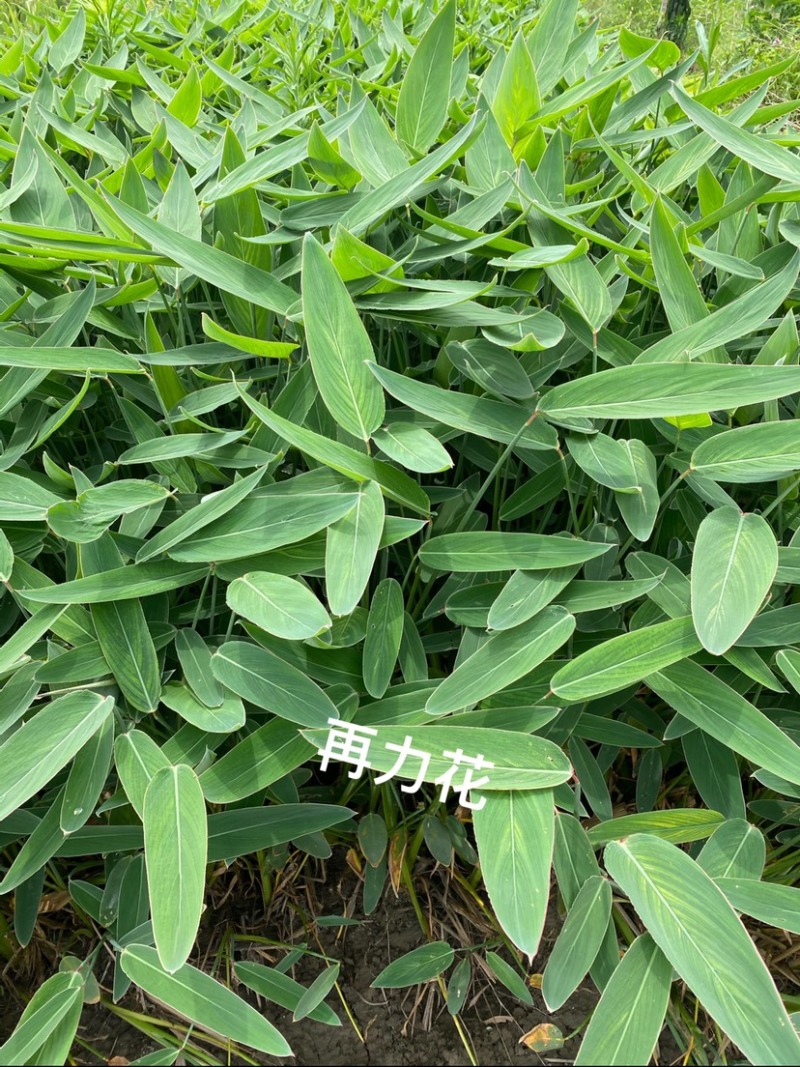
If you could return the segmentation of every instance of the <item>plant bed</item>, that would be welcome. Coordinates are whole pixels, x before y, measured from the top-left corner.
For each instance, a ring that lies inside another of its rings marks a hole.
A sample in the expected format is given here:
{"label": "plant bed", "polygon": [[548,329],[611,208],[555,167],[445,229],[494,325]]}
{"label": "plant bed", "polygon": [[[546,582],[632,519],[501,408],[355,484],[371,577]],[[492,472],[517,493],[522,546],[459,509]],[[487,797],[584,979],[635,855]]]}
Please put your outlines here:
{"label": "plant bed", "polygon": [[[573,0],[490,9],[446,4],[113,4],[8,22],[0,65],[0,633],[0,943],[14,1029],[0,1049],[8,1063],[64,1062],[99,1000],[162,1046],[145,1063],[291,1056],[294,1028],[336,1006],[336,984],[364,997],[351,1026],[388,1025],[374,1057],[514,1059],[523,1025],[534,1055],[566,1055],[578,1064],[648,1062],[658,1046],[671,1059],[796,1063],[800,757],[800,343],[800,166],[792,100],[774,101],[769,87],[792,63],[721,72],[711,56],[588,21]],[[344,936],[318,864],[339,884],[364,883]],[[303,981],[252,969],[256,947]],[[325,1036],[294,1049],[301,1063],[332,1054]],[[320,940],[292,956],[299,930]]]}

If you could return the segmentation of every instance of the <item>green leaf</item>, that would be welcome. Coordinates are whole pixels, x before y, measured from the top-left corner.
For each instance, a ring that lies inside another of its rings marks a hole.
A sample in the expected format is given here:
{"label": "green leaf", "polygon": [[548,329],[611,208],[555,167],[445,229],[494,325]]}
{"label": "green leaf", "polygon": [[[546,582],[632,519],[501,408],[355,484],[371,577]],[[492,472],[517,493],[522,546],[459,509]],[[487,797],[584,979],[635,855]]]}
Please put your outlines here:
{"label": "green leaf", "polygon": [[273,1056],[291,1056],[291,1050],[279,1032],[256,1010],[221,983],[186,963],[173,974],[168,973],[160,964],[156,950],[143,945],[133,945],[124,948],[119,961],[125,974],[145,992],[204,1030]]}
{"label": "green leaf", "polygon": [[[567,780],[572,772],[568,759],[555,744],[542,738],[499,729],[473,727],[424,725],[415,727],[412,734],[413,748],[431,757],[428,761],[411,753],[401,767],[395,770],[398,752],[409,735],[407,727],[385,726],[374,727],[376,733],[368,737],[370,766],[377,772],[389,772],[415,781],[421,774],[424,781],[434,782],[453,768],[454,760],[447,754],[461,748],[463,753],[472,758],[481,756],[495,765],[486,771],[473,768],[470,776],[464,764],[451,779],[451,788],[457,791],[468,789],[464,782],[481,781],[480,792],[515,789],[548,789]],[[306,730],[302,734],[322,752],[330,736],[327,730]],[[390,750],[388,744],[396,747]]]}
{"label": "green leaf", "polygon": [[157,771],[147,787],[144,799],[143,814],[146,868],[154,935],[161,967],[172,974],[182,968],[194,946],[203,905],[207,848],[207,823],[204,797],[197,776],[189,766],[182,764]]}
{"label": "green leaf", "polygon": [[115,214],[138,236],[163,256],[225,292],[240,297],[246,301],[282,315],[286,314],[297,298],[296,292],[266,272],[210,245],[183,235],[153,219],[118,199],[106,194],[107,199]]}
{"label": "green leaf", "polygon": [[4,1061],[10,1065],[21,1065],[33,1062],[37,1052],[71,1011],[75,1003],[82,1003],[84,983],[81,975],[76,972],[63,972],[52,975],[36,991],[28,1003],[12,1034],[0,1048]]}
{"label": "green leaf", "polygon": [[794,886],[766,883],[754,878],[721,877],[715,879],[717,885],[725,895],[732,907],[766,924],[793,934],[800,933],[800,889]]}
{"label": "green leaf", "polygon": [[697,534],[692,560],[691,583],[692,617],[696,631],[705,649],[715,655],[722,655],[737,641],[757,613],[773,582],[778,564],[778,550],[772,530],[764,518],[755,514],[743,514],[735,507],[721,507],[710,513],[702,522]]}
{"label": "green leaf", "polygon": [[375,481],[387,496],[419,513],[427,515],[430,509],[428,498],[415,482],[406,475],[390,465],[371,458],[353,449],[291,422],[243,394],[243,398],[249,407],[263,423],[291,445],[322,463],[357,482]]}
{"label": "green leaf", "polygon": [[349,615],[358,604],[368,583],[379,547],[384,525],[385,511],[383,497],[376,482],[368,482],[357,494],[354,506],[329,527],[326,541],[325,564],[325,586],[329,609],[333,615]]}
{"label": "green leaf", "polygon": [[436,139],[445,122],[450,94],[450,82],[455,32],[456,10],[455,0],[448,0],[426,31],[413,53],[402,81],[397,103],[396,128],[397,137],[417,153],[424,153]]}
{"label": "green leaf", "polygon": [[448,453],[433,434],[420,427],[407,423],[397,422],[388,424],[374,432],[373,437],[374,442],[387,456],[407,469],[423,473],[434,473],[452,468],[453,462]]}
{"label": "green leaf", "polygon": [[374,357],[371,342],[347,291],[337,272],[320,244],[310,235],[306,235],[303,245],[302,276],[302,295],[307,344],[314,377],[325,405],[340,425],[351,434],[366,441],[384,418],[383,392],[365,364]]}
{"label": "green leaf", "polygon": [[324,727],[329,717],[336,717],[336,708],[321,688],[309,677],[268,650],[248,642],[234,640],[223,643],[212,656],[212,669],[216,678],[225,686],[244,699],[289,721],[310,727]]}
{"label": "green leaf", "polygon": [[580,564],[604,554],[612,547],[607,544],[598,544],[560,536],[520,533],[487,532],[446,534],[431,538],[420,548],[419,557],[424,565],[435,570],[471,573],[517,570],[540,570]]}
{"label": "green leaf", "polygon": [[25,728],[15,731],[0,747],[0,761],[5,769],[0,794],[0,820],[5,819],[34,795],[63,767],[76,755],[110,715],[114,706],[114,699],[85,691],[76,691],[56,698],[39,711],[26,723]]}
{"label": "green leaf", "polygon": [[671,87],[671,93],[686,115],[718,143],[762,172],[791,183],[800,182],[800,163],[795,154],[761,136],[743,130],[728,120],[717,115],[692,98],[674,82]]}
{"label": "green leaf", "polygon": [[550,872],[554,843],[554,801],[551,789],[487,793],[484,807],[474,812],[473,821],[484,883],[495,915],[510,940],[532,960],[538,951],[548,905],[550,885]]}
{"label": "green leaf", "polygon": [[553,947],[543,974],[542,993],[548,1010],[552,1012],[561,1007],[577,987],[593,963],[603,941],[611,912],[611,886],[608,880],[600,876],[591,876],[583,885],[569,909],[565,923]]}
{"label": "green leaf", "polygon": [[[161,686],[160,670],[157,656],[141,603],[133,600],[116,598],[93,603],[92,616],[101,650],[123,694],[132,706],[141,711],[150,712],[157,707]],[[80,547],[81,561],[85,575],[96,575],[101,585],[104,571],[119,569],[122,560],[120,554],[110,535],[106,532],[101,538]]]}
{"label": "green leaf", "polygon": [[572,704],[617,691],[641,680],[653,671],[662,669],[697,652],[701,646],[690,618],[678,618],[630,632],[596,645],[567,663],[551,679],[551,688],[557,697]]}
{"label": "green leaf", "polygon": [[641,934],[630,946],[612,975],[592,1016],[575,1061],[576,1067],[602,1063],[619,1067],[623,1065],[639,1065],[645,1067],[650,1062],[666,1016],[672,980],[672,967],[649,934]]}
{"label": "green leaf", "polygon": [[404,627],[404,601],[401,587],[395,579],[385,578],[377,587],[372,598],[364,643],[363,670],[365,687],[370,695],[377,699],[383,696],[390,683],[396,664]]}
{"label": "green leaf", "polygon": [[293,1021],[297,1021],[308,1016],[320,1005],[324,998],[333,987],[338,977],[341,965],[337,963],[322,971],[307,990],[303,994],[293,1010]]}
{"label": "green leaf", "polygon": [[289,640],[303,640],[316,635],[331,626],[331,620],[320,602],[308,588],[300,582],[287,576],[261,571],[246,573],[229,584],[226,594],[227,605],[235,612],[277,637]]}
{"label": "green leaf", "polygon": [[274,718],[247,736],[201,774],[200,779],[206,799],[213,803],[231,803],[256,793],[282,778],[301,765],[314,754],[314,747],[299,734],[294,724],[281,718]]}
{"label": "green leaf", "polygon": [[[237,962],[234,966],[234,971],[238,979],[255,992],[269,1001],[294,1012],[306,991],[304,987],[279,970],[255,963],[247,962]],[[308,1017],[317,1022],[333,1026],[341,1026],[340,1020],[326,1004],[320,1003],[308,1013]]]}
{"label": "green leaf", "polygon": [[715,435],[700,443],[692,452],[691,465],[694,472],[715,481],[746,484],[775,480],[787,476],[800,468],[800,445],[798,441],[797,426],[791,421],[761,423],[740,427]]}
{"label": "green leaf", "polygon": [[158,772],[171,766],[171,762],[154,740],[142,730],[134,729],[117,737],[114,748],[115,763],[120,782],[128,800],[141,819],[143,819],[145,794],[150,782]]}
{"label": "green leaf", "polygon": [[[675,846],[645,835],[635,834],[623,842],[613,842],[606,847],[605,860],[608,871],[629,897],[656,944],[712,1017],[748,1059],[755,1063],[778,1064],[791,1061],[800,1055],[800,1042],[761,957],[723,894],[691,858]],[[752,1026],[752,1018],[758,1018],[759,1026]]]}
{"label": "green leaf", "polygon": [[478,436],[505,443],[535,449],[556,448],[557,440],[550,428],[532,419],[529,411],[512,404],[482,397],[442,389],[370,363],[369,368],[386,390],[402,404],[444,424]]}
{"label": "green leaf", "polygon": [[749,760],[796,784],[800,784],[800,747],[769,718],[721,679],[689,660],[662,668],[645,679],[648,686],[679,714]]}
{"label": "green leaf", "polygon": [[471,656],[461,662],[445,680],[441,682],[426,703],[426,711],[431,715],[441,715],[467,707],[505,688],[524,676],[550,656],[568,640],[575,628],[575,618],[562,607],[547,607],[532,620],[512,629],[503,631],[492,637]]}
{"label": "green leaf", "polygon": [[541,103],[533,61],[522,31],[518,31],[504,62],[502,70],[492,102],[492,110],[499,127],[510,148],[515,144],[517,131],[539,110]]}
{"label": "green leaf", "polygon": [[417,948],[407,953],[391,963],[381,971],[371,984],[371,988],[403,988],[432,980],[445,971],[452,963],[455,957],[454,951],[445,941],[437,941]]}
{"label": "green leaf", "polygon": [[556,386],[542,397],[538,409],[548,417],[561,420],[579,417],[609,419],[643,419],[664,418],[732,408],[774,399],[800,391],[800,367],[786,366],[774,367],[689,363],[678,366],[644,365],[614,368]]}

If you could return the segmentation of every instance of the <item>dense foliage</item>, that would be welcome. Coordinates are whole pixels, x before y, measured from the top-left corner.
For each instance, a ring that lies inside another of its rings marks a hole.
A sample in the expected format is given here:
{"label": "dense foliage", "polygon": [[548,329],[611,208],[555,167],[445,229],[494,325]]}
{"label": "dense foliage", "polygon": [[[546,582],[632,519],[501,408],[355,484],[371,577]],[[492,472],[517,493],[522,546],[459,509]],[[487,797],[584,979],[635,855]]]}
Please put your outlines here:
{"label": "dense foliage", "polygon": [[[414,897],[415,865],[425,853],[488,896],[506,955],[432,940],[375,977],[380,988],[437,980],[455,1018],[465,1000],[473,952],[480,951],[499,981],[530,1004],[525,968],[540,972],[544,1005],[554,1013],[588,975],[602,995],[580,1045],[578,1064],[648,1063],[666,1021],[692,1063],[714,1054],[764,1065],[800,1062],[787,960],[800,925],[800,597],[798,297],[800,169],[790,103],[772,103],[770,84],[791,62],[719,76],[708,58],[622,30],[604,35],[567,0],[521,15],[500,5],[430,3],[228,3],[108,4],[9,27],[0,58],[0,577],[0,838],[8,975],[34,936],[42,894],[61,889],[92,940],[39,987],[2,1051],[4,1063],[64,1063],[86,1001],[118,1002],[132,986],[195,1024],[187,1061],[215,1062],[206,1039],[284,1056],[291,1042],[224,979],[195,966],[209,884],[231,864],[255,869],[264,884],[297,849],[324,859],[340,841],[355,848],[369,914],[389,881]],[[339,1022],[325,1001],[339,974],[333,961],[307,991],[278,969],[239,960],[235,984],[318,1022]],[[352,746],[320,764],[331,718],[370,748],[362,775]],[[549,959],[537,957],[548,903],[566,917]],[[175,1037],[159,1030],[166,1051],[146,1062],[175,1062]],[[771,928],[774,961],[765,967],[759,932]]]}

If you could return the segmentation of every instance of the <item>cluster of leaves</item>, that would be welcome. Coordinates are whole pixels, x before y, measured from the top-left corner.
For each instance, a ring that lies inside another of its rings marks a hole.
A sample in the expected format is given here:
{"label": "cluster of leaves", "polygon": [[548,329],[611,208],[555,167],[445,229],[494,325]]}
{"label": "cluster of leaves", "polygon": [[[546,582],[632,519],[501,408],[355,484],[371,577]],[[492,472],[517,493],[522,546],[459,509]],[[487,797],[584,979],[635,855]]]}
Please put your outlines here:
{"label": "cluster of leaves", "polygon": [[[796,103],[763,103],[783,64],[718,78],[671,45],[579,22],[577,0],[550,0],[529,19],[447,3],[263,5],[231,0],[154,9],[115,5],[37,23],[5,45],[0,61],[0,434],[0,628],[0,841],[4,862],[0,893],[15,895],[2,952],[32,941],[42,892],[61,886],[97,941],[84,962],[69,961],[35,993],[2,1053],[7,1063],[64,1063],[101,960],[114,956],[113,1001],[135,985],[206,1032],[272,1055],[289,1055],[287,1040],[237,993],[191,964],[211,873],[237,862],[274,870],[292,848],[327,857],[334,839],[360,842],[367,913],[395,875],[413,893],[413,865],[423,844],[441,864],[478,869],[507,942],[534,961],[554,878],[566,918],[541,980],[546,1007],[559,1009],[588,973],[601,994],[577,1063],[647,1063],[667,1017],[677,1032],[701,1004],[717,1045],[730,1041],[754,1064],[800,1060],[791,996],[781,994],[750,935],[756,922],[800,934],[800,710],[800,445],[797,307],[800,264],[800,163],[787,120]],[[484,755],[494,766],[471,811],[440,800],[434,758],[417,793],[318,764],[330,717],[372,730],[373,773],[392,769],[386,744]],[[339,1022],[323,1001],[339,975],[334,964],[305,992],[283,971],[240,960],[237,980],[300,1017]],[[393,987],[437,978],[454,962],[454,949],[437,941],[389,967],[376,984]],[[469,951],[449,977],[449,1009],[457,1014],[469,983]],[[485,959],[500,981],[529,999],[521,974],[493,952]]]}

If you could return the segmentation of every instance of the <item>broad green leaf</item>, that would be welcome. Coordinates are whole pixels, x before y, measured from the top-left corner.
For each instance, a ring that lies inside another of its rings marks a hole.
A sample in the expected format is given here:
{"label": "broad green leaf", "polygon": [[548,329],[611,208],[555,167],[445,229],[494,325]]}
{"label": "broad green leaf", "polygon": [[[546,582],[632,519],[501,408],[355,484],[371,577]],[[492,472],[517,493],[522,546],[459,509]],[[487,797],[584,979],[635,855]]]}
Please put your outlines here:
{"label": "broad green leaf", "polygon": [[666,1016],[672,980],[672,967],[649,934],[641,934],[629,947],[611,977],[592,1016],[575,1060],[578,1067],[601,1063],[620,1067],[627,1065],[647,1066],[650,1062]]}
{"label": "broad green leaf", "polygon": [[557,697],[570,703],[576,703],[619,690],[640,681],[654,670],[660,670],[697,652],[701,647],[690,618],[679,618],[629,632],[596,645],[569,662],[551,678],[551,688]]}
{"label": "broad green leaf", "polygon": [[233,640],[223,643],[212,656],[212,667],[214,674],[221,683],[242,698],[291,722],[310,727],[324,726],[328,719],[336,716],[336,708],[324,691],[309,677],[268,650],[246,641]]}
{"label": "broad green leaf", "polygon": [[[103,655],[123,694],[132,706],[143,712],[154,711],[157,706],[161,687],[160,669],[152,637],[140,601],[117,598],[93,603],[92,618]],[[94,576],[99,584],[103,583],[104,571],[120,569],[122,558],[110,535],[106,532],[100,539],[80,546],[81,565],[86,576]]]}
{"label": "broad green leaf", "polygon": [[282,778],[308,760],[314,753],[314,747],[301,736],[292,722],[276,717],[248,735],[201,774],[200,781],[207,800],[212,803],[233,803],[256,793]]}
{"label": "broad green leaf", "polygon": [[370,340],[343,282],[320,244],[308,234],[303,244],[302,295],[307,344],[312,368],[323,401],[338,423],[351,434],[366,441],[383,420],[384,412],[383,394],[379,384],[370,373],[366,365],[374,356]]}
{"label": "broad green leaf", "polygon": [[432,715],[440,715],[467,707],[507,687],[530,672],[551,655],[569,639],[575,627],[575,618],[562,607],[547,607],[531,620],[521,625],[493,636],[472,655],[463,661],[436,689],[426,703],[426,711]]}
{"label": "broad green leaf", "polygon": [[204,796],[197,777],[190,767],[183,764],[158,771],[147,787],[144,799],[143,815],[146,866],[154,935],[160,963],[171,975],[183,967],[194,946],[203,905],[207,848],[207,822]]}
{"label": "broad green leaf", "polygon": [[377,699],[383,696],[390,683],[396,664],[404,627],[404,601],[401,587],[395,579],[386,578],[377,587],[372,598],[364,643],[363,669],[364,683],[368,693]]}
{"label": "broad green leaf", "polygon": [[347,446],[293,423],[243,394],[243,398],[248,406],[261,421],[289,444],[336,471],[357,482],[374,481],[380,486],[385,495],[419,513],[427,515],[430,509],[428,498],[415,482],[402,472],[388,464],[375,460]]}
{"label": "broad green leaf", "polygon": [[787,476],[800,468],[800,446],[796,424],[791,421],[778,421],[739,427],[710,437],[695,448],[690,459],[693,472],[720,482],[748,484],[773,480]]}
{"label": "broad green leaf", "polygon": [[551,865],[554,842],[554,803],[552,791],[541,789],[524,791],[494,792],[487,794],[485,806],[473,814],[473,821],[484,883],[495,915],[511,941],[530,958],[536,956],[541,938],[549,898]]}
{"label": "broad green leaf", "polygon": [[[402,777],[434,782],[453,768],[454,760],[449,754],[460,748],[465,755],[475,758],[480,755],[494,764],[493,769],[477,770],[473,764],[468,774],[466,765],[461,765],[451,780],[451,788],[456,790],[467,789],[466,782],[482,782],[476,790],[489,792],[513,789],[547,789],[566,781],[572,773],[568,760],[557,746],[543,738],[491,728],[426,725],[414,728],[410,735],[407,727],[385,726],[374,727],[375,735],[367,735],[369,761],[373,770],[384,773],[389,771]],[[403,765],[395,770],[397,754],[408,736],[412,736],[414,749],[431,759],[410,753]],[[329,735],[328,730],[306,730],[302,734],[322,752],[325,748]],[[385,748],[390,742],[395,749]]]}
{"label": "broad green leaf", "polygon": [[309,472],[286,481],[277,482],[257,490],[237,507],[170,549],[170,555],[175,559],[191,563],[220,561],[243,558],[300,541],[329,526],[352,510],[358,499],[358,493],[350,483],[323,470]]}
{"label": "broad green leaf", "polygon": [[[690,857],[676,847],[645,835],[635,834],[623,842],[613,842],[606,847],[605,860],[608,871],[629,897],[656,944],[712,1017],[751,1062],[769,1064],[789,1063],[800,1055],[800,1038],[795,1032],[763,960],[724,895]],[[754,1018],[759,1020],[759,1026],[751,1025]]]}
{"label": "broad green leaf", "polygon": [[610,545],[587,542],[578,539],[536,534],[490,532],[446,534],[431,538],[420,549],[419,558],[424,565],[434,570],[473,573],[518,570],[541,570],[580,564],[602,555],[610,549]]}
{"label": "broad green leaf", "polygon": [[547,1008],[552,1012],[562,1006],[588,972],[599,950],[606,932],[611,911],[611,886],[608,880],[600,876],[592,876],[584,883],[570,907],[565,922],[549,956],[543,975],[542,992]]}
{"label": "broad green leaf", "polygon": [[796,784],[800,784],[800,747],[769,718],[721,679],[697,664],[687,660],[663,668],[645,679],[648,686],[678,713],[744,757]]}
{"label": "broad green leaf", "polygon": [[[38,603],[59,604],[108,604],[119,601],[132,600],[185,587],[193,582],[203,578],[207,572],[207,568],[187,565],[170,561],[157,561],[123,567],[115,565],[101,572],[58,585],[26,590],[25,596]],[[84,557],[91,546],[84,546]]]}
{"label": "broad green leaf", "polygon": [[180,683],[170,683],[162,689],[160,700],[162,704],[174,711],[185,720],[200,729],[212,733],[232,733],[244,726],[246,718],[246,712],[241,700],[230,694],[225,694],[219,704],[213,707],[208,707],[195,696],[191,689]]}
{"label": "broad green leaf", "polygon": [[138,236],[163,256],[225,292],[230,293],[258,306],[282,315],[286,314],[298,296],[292,289],[260,269],[208,244],[182,235],[114,197],[105,194],[114,214]]}
{"label": "broad green leaf", "polygon": [[693,99],[677,84],[673,83],[671,90],[673,96],[686,115],[718,143],[762,172],[791,183],[800,182],[800,163],[795,154],[763,137],[746,131],[711,111]]}
{"label": "broad green leaf", "polygon": [[224,489],[203,498],[199,504],[185,512],[159,532],[138,551],[136,558],[138,565],[163,552],[167,551],[216,520],[221,518],[244,501],[258,485],[266,473],[266,468],[262,468]]}
{"label": "broad green leaf", "polygon": [[170,975],[161,965],[156,950],[144,945],[130,945],[123,950],[119,961],[124,973],[144,992],[163,1003],[204,1030],[274,1056],[291,1056],[291,1050],[279,1032],[255,1009],[221,983],[202,971],[186,964]]}
{"label": "broad green leaf", "polygon": [[556,386],[542,397],[538,408],[543,414],[554,419],[594,418],[609,419],[652,419],[734,408],[741,405],[776,399],[800,391],[800,367],[787,366],[775,367],[683,363],[679,366],[645,365],[613,368]]}
{"label": "broad green leaf", "polygon": [[445,122],[450,95],[450,85],[456,17],[456,0],[448,0],[431,24],[415,49],[402,80],[397,103],[396,128],[397,137],[417,153],[424,153],[436,139]]}
{"label": "broad green leaf", "polygon": [[445,971],[452,963],[455,957],[454,951],[444,940],[421,946],[407,953],[391,963],[381,971],[371,984],[371,988],[403,988],[432,980]]}
{"label": "broad green leaf", "polygon": [[706,650],[716,655],[722,655],[736,642],[757,613],[773,582],[778,564],[778,550],[772,530],[765,519],[755,514],[744,514],[734,507],[721,507],[710,513],[702,522],[697,534],[692,560],[691,583],[692,617],[697,634]]}
{"label": "broad green leaf", "polygon": [[158,772],[171,766],[170,760],[148,734],[141,730],[134,729],[117,736],[114,747],[115,765],[120,782],[129,802],[139,816],[143,819],[145,795],[150,782]]}
{"label": "broad green leaf", "polygon": [[374,442],[388,457],[407,469],[423,473],[434,473],[449,469],[454,463],[447,452],[434,435],[422,428],[408,423],[398,422],[388,424],[375,431],[373,435]]}
{"label": "broad green leaf", "polygon": [[278,638],[289,640],[303,640],[313,636],[330,627],[331,620],[320,602],[308,588],[300,582],[287,576],[261,571],[254,571],[246,574],[230,583],[227,589],[226,598],[229,608]]}
{"label": "broad green leaf", "polygon": [[[269,967],[256,963],[244,961],[235,963],[234,970],[236,977],[255,992],[269,1001],[294,1012],[306,991],[304,987],[276,968]],[[317,1022],[333,1026],[341,1026],[341,1021],[327,1004],[320,1003],[308,1013],[308,1017]]]}
{"label": "broad green leaf", "polygon": [[444,424],[481,437],[534,449],[555,449],[557,441],[554,434],[538,420],[533,421],[529,411],[510,403],[440,388],[370,363],[371,371],[388,392],[402,404]]}
{"label": "broad green leaf", "polygon": [[492,110],[499,127],[508,145],[513,148],[515,144],[517,131],[539,110],[541,103],[534,65],[522,31],[518,31],[504,62],[502,72],[492,100]]}
{"label": "broad green leaf", "polygon": [[104,788],[112,759],[114,740],[114,722],[111,716],[104,720],[99,729],[76,754],[66,784],[61,807],[60,827],[64,833],[72,833],[87,822],[91,816]]}
{"label": "broad green leaf", "polygon": [[329,526],[327,535],[325,557],[325,589],[331,615],[348,615],[355,609],[368,583],[379,547],[384,525],[385,513],[384,501],[377,482],[368,482],[356,495],[354,506]]}
{"label": "broad green leaf", "polygon": [[16,730],[0,747],[0,761],[5,769],[0,794],[0,820],[4,819],[38,792],[63,767],[76,755],[110,715],[114,706],[112,698],[85,691],[76,691],[56,698],[30,718],[24,729]]}
{"label": "broad green leaf", "polygon": [[62,1021],[66,1018],[76,1003],[82,1003],[84,984],[82,977],[76,972],[61,972],[51,976],[38,988],[28,1003],[13,1032],[0,1048],[4,1061],[10,1065],[20,1065],[35,1062],[35,1055]]}
{"label": "broad green leaf", "polygon": [[747,879],[735,877],[722,877],[714,880],[734,908],[766,924],[793,934],[800,932],[800,889],[794,886],[763,882],[757,879]]}

